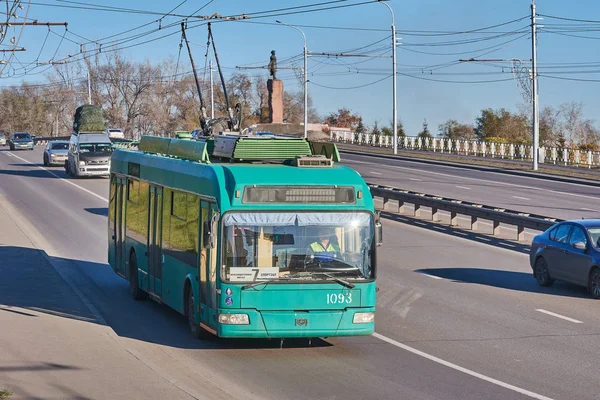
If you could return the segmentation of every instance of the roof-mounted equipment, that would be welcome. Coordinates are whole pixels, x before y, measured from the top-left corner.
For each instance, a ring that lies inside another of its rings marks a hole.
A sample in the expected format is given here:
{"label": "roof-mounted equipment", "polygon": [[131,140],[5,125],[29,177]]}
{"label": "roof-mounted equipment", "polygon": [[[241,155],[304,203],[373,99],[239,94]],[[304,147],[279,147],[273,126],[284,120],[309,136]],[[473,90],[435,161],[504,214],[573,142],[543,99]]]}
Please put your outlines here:
{"label": "roof-mounted equipment", "polygon": [[209,156],[207,150],[207,143],[202,141],[196,141],[183,139],[165,138],[153,136],[142,136],[137,149],[146,153],[157,154],[170,157],[177,158],[205,163],[210,163]]}

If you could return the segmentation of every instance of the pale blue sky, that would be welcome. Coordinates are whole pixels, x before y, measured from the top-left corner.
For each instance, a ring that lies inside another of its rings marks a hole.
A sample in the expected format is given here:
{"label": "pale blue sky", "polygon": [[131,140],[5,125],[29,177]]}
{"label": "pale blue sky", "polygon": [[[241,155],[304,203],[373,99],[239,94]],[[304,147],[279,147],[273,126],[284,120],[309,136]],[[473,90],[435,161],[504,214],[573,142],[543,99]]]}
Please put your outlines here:
{"label": "pale blue sky", "polygon": [[[523,100],[510,71],[510,63],[455,63],[458,59],[475,57],[499,59],[531,57],[530,30],[530,0],[389,0],[396,14],[396,24],[402,44],[398,48],[398,76],[398,113],[409,135],[419,131],[425,117],[432,131],[437,132],[437,125],[450,117],[471,123],[483,107],[515,109]],[[299,32],[284,26],[266,24],[278,19],[290,24],[367,29],[363,30],[340,30],[302,27],[307,36],[309,52],[351,52],[390,55],[390,13],[384,5],[375,3],[325,11],[259,18],[254,12],[318,3],[318,0],[213,0],[200,14],[238,15],[246,12],[252,17],[244,22],[214,23],[213,30],[224,71],[228,75],[239,65],[267,65],[270,49],[276,49],[281,67],[301,67],[301,57],[288,64],[284,60],[301,54],[303,42]],[[103,43],[103,52],[109,50],[109,41],[138,34],[139,38],[121,45],[126,46],[173,33],[169,37],[126,49],[125,53],[134,60],[177,58],[180,40],[179,27],[167,25],[180,21],[180,17],[165,17],[160,24],[164,28],[157,32],[159,15],[151,15],[53,7],[47,5],[78,7],[75,1],[32,0],[28,17],[41,21],[68,21],[69,31],[62,42],[55,59],[77,54],[84,38]],[[555,106],[564,102],[579,101],[584,102],[586,117],[599,120],[600,101],[596,93],[600,82],[580,82],[551,79],[544,75],[568,78],[600,80],[600,40],[600,23],[581,23],[545,18],[540,22],[546,31],[560,32],[587,38],[560,35],[542,30],[539,34],[538,58],[540,65],[540,104]],[[361,114],[370,126],[375,120],[387,125],[391,119],[392,101],[391,59],[311,57],[309,61],[309,91],[320,114],[325,115],[343,106]],[[19,45],[27,49],[26,53],[16,53],[20,62],[25,65],[36,60],[47,61],[53,57],[64,31],[63,27],[54,27],[49,35],[46,27],[26,27]],[[537,0],[538,14],[600,21],[600,2],[592,0]],[[166,13],[183,1],[117,0],[95,0],[92,4]],[[2,79],[0,85],[12,85],[22,81],[41,82],[46,67],[39,67],[24,77]],[[188,0],[172,13],[189,15],[209,1]],[[205,45],[207,38],[206,25],[188,30],[188,37],[193,42]],[[292,70],[281,70],[279,74],[288,90],[301,90]],[[468,31],[524,18],[520,21],[496,27],[483,32],[457,35],[439,35],[444,32]],[[193,50],[198,65],[204,66],[204,48],[194,45]],[[477,83],[450,83],[437,81],[473,81],[505,80],[501,82]],[[350,0],[343,2],[330,2],[329,7],[358,3],[362,0]],[[143,25],[147,26],[110,39],[101,39]],[[457,40],[469,41],[484,38],[489,40],[458,44]],[[13,26],[9,31],[9,37],[18,33]],[[250,72],[267,74],[266,70],[250,70]],[[181,60],[187,64],[185,48]],[[331,89],[362,86],[355,89]],[[20,10],[17,15],[24,16],[25,10]]]}

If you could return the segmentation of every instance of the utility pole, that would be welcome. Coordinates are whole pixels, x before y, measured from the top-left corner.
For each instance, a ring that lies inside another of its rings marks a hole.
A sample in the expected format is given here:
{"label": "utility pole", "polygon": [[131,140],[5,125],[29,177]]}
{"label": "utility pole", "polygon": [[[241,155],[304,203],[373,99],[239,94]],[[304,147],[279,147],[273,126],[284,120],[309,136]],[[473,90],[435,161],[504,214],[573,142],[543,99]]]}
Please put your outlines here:
{"label": "utility pole", "polygon": [[388,8],[391,13],[392,17],[392,23],[391,27],[392,35],[392,52],[393,74],[392,76],[393,80],[393,147],[393,154],[397,154],[398,147],[398,143],[397,128],[398,130],[397,121],[397,70],[396,51],[397,41],[396,36],[395,17],[394,12],[390,5],[385,2],[381,0],[375,0],[384,5]]}
{"label": "utility pole", "polygon": [[92,105],[91,92],[91,86],[90,69],[90,65],[87,54],[85,49],[85,45],[81,45],[81,51],[84,55],[84,58],[87,69],[87,79],[88,99],[88,104]]}
{"label": "utility pole", "polygon": [[304,94],[304,138],[307,139],[308,137],[308,91],[308,52],[306,43],[306,39],[305,41],[303,50],[304,56],[304,66],[303,70],[304,82],[304,91],[303,96]]}
{"label": "utility pole", "polygon": [[539,154],[539,115],[538,92],[537,54],[536,27],[536,9],[535,0],[532,0],[531,9],[532,46],[532,95],[533,115],[532,119],[533,149],[533,169],[534,171],[538,170]]}
{"label": "utility pole", "polygon": [[212,57],[209,61],[210,75],[210,87],[211,107],[211,119],[213,119],[214,121],[215,116],[214,107],[214,103],[213,76],[213,72]]}
{"label": "utility pole", "polygon": [[88,93],[88,104],[92,104],[91,91],[91,87],[90,70],[88,65],[87,77]]}

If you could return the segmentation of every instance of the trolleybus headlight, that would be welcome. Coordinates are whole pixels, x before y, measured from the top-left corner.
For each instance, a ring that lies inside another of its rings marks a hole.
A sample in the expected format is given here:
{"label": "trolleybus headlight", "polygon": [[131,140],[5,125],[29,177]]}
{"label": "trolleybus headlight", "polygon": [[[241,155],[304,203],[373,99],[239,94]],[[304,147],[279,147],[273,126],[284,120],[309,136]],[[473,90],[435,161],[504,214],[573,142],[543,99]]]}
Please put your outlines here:
{"label": "trolleybus headlight", "polygon": [[220,314],[219,317],[219,323],[223,324],[240,325],[248,325],[249,323],[249,319],[247,314]]}
{"label": "trolleybus headlight", "polygon": [[353,319],[353,323],[358,324],[366,323],[370,323],[374,322],[375,314],[374,312],[359,312],[354,314]]}

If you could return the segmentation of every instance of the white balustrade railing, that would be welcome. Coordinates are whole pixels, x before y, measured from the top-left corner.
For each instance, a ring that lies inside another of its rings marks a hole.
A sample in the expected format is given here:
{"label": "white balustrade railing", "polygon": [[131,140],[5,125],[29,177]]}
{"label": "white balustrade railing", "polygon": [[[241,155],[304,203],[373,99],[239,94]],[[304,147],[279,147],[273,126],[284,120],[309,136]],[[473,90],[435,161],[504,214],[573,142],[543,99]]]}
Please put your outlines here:
{"label": "white balustrade railing", "polygon": [[[516,160],[531,160],[533,156],[533,146],[521,144],[487,142],[475,140],[470,140],[435,138],[425,138],[410,136],[398,137],[398,147],[402,149],[438,152],[444,153]],[[600,167],[600,151],[553,147],[548,146],[539,148],[539,162],[560,165],[585,167],[589,168]],[[331,133],[331,140],[337,142],[385,148],[391,148],[393,143],[392,136],[358,133],[347,132]]]}

